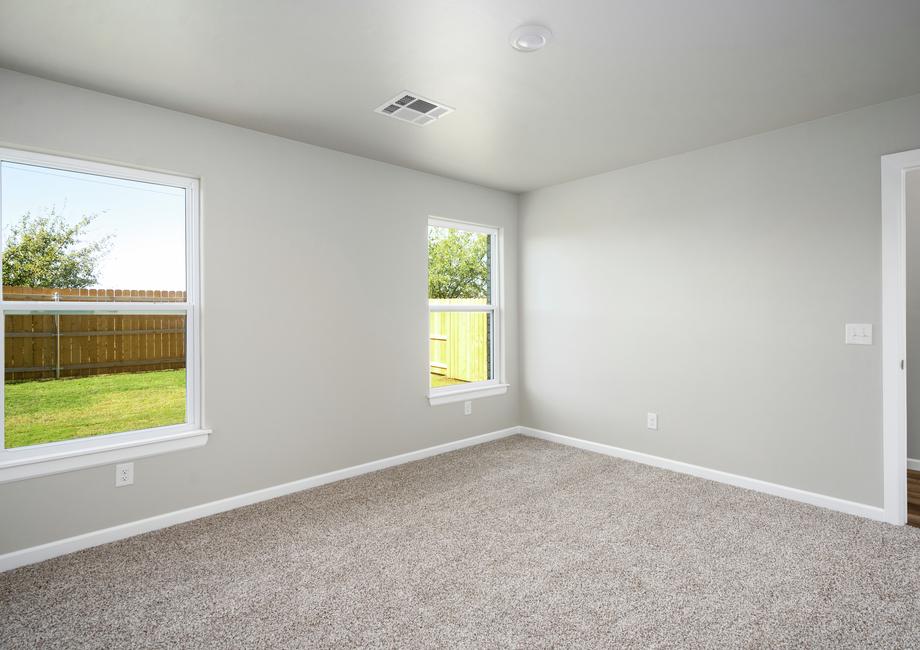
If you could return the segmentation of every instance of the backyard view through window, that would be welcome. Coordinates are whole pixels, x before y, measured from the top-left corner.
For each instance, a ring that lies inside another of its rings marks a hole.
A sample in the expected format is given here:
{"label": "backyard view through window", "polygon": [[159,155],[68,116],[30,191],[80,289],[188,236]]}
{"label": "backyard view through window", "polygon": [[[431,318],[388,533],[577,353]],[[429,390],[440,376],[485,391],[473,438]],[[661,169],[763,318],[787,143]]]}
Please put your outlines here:
{"label": "backyard view through window", "polygon": [[125,171],[124,177],[4,160],[0,164],[0,224],[2,228],[2,260],[4,347],[4,395],[3,448],[11,449],[187,423],[186,359],[188,309],[187,292],[187,188],[136,180],[140,172]]}
{"label": "backyard view through window", "polygon": [[492,229],[432,219],[428,231],[429,339],[430,389],[436,391],[489,381],[495,378],[494,358],[495,324],[494,262],[496,247],[496,231]]}

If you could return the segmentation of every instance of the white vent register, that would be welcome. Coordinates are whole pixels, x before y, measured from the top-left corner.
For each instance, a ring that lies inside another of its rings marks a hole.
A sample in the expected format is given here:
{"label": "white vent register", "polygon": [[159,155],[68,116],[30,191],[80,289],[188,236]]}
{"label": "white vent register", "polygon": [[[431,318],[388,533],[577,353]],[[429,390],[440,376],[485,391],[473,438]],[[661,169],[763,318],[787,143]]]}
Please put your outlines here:
{"label": "white vent register", "polygon": [[455,109],[443,104],[430,100],[412,92],[404,91],[375,109],[377,113],[419,126],[427,126]]}

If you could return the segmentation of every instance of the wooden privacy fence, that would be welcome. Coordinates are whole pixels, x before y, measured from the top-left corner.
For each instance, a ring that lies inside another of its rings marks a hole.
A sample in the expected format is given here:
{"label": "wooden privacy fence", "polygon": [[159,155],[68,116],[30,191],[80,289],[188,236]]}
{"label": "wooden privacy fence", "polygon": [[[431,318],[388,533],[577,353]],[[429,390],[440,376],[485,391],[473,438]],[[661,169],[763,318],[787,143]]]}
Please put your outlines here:
{"label": "wooden privacy fence", "polygon": [[[63,312],[58,314],[5,314],[5,380],[15,381],[185,368],[186,315],[158,314],[84,314]],[[32,300],[70,302],[90,300],[103,302],[185,302],[185,293],[176,291],[81,289],[44,289],[24,287],[3,287],[4,297],[7,301]]]}
{"label": "wooden privacy fence", "polygon": [[[430,372],[436,375],[467,382],[488,380],[489,376],[489,360],[490,338],[489,314],[482,312],[430,312],[429,319]],[[431,303],[452,304],[485,304],[484,300],[456,300],[432,300]]]}

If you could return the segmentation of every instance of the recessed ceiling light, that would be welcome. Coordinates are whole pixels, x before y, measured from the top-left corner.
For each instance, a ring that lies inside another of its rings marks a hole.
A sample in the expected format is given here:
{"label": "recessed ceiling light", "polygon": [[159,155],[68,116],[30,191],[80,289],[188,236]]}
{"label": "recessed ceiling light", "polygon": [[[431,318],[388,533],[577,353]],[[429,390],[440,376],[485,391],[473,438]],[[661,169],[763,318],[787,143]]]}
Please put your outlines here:
{"label": "recessed ceiling light", "polygon": [[517,28],[510,34],[510,44],[516,50],[523,52],[532,52],[540,49],[551,42],[553,35],[549,28],[539,25],[525,25]]}

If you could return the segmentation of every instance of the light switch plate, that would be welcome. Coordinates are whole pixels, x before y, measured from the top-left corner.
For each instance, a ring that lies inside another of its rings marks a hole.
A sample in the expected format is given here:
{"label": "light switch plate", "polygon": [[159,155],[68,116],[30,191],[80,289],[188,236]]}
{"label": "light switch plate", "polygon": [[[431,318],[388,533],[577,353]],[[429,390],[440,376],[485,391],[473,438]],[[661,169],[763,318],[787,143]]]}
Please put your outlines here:
{"label": "light switch plate", "polygon": [[872,345],[872,324],[847,323],[845,326],[845,343],[851,345]]}

